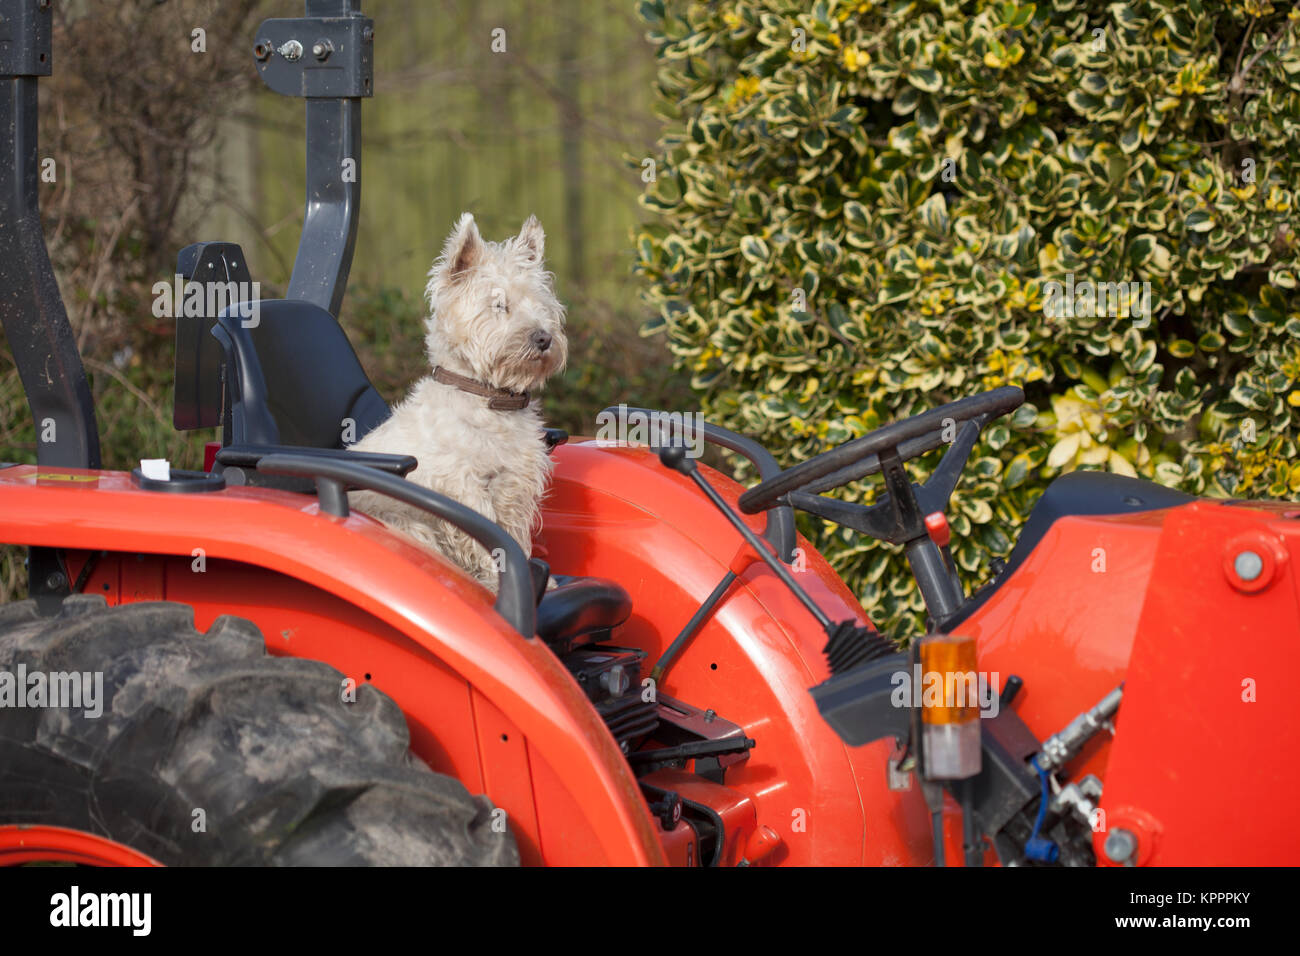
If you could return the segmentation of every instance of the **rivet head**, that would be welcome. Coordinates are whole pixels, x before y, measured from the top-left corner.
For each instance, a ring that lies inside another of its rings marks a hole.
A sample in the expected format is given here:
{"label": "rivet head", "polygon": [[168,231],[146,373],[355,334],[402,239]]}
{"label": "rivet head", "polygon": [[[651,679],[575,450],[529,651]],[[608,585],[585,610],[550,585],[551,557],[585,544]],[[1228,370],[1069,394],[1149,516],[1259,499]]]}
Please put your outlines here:
{"label": "rivet head", "polygon": [[1137,849],[1137,839],[1133,833],[1126,829],[1118,828],[1113,830],[1107,835],[1103,847],[1104,853],[1111,862],[1122,864],[1127,862],[1133,858]]}
{"label": "rivet head", "polygon": [[1242,580],[1247,582],[1256,580],[1263,572],[1263,559],[1258,553],[1252,550],[1243,550],[1234,557],[1233,567],[1238,577]]}

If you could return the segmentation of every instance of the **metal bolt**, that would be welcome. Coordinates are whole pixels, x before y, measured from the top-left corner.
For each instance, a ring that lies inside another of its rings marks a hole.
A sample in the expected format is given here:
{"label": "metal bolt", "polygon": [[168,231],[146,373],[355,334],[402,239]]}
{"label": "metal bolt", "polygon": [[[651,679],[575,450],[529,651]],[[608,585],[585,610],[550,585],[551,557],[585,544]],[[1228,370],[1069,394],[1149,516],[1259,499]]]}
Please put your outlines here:
{"label": "metal bolt", "polygon": [[1238,553],[1234,559],[1234,572],[1244,581],[1253,581],[1261,575],[1263,570],[1263,561],[1259,554],[1250,550],[1245,550]]}
{"label": "metal bolt", "polygon": [[372,27],[368,26],[363,29],[362,37],[364,42],[372,42],[374,35],[374,31]]}
{"label": "metal bolt", "polygon": [[612,696],[619,696],[627,691],[630,685],[630,677],[625,670],[622,665],[614,665],[610,670],[602,672],[599,677],[599,684]]}
{"label": "metal bolt", "polygon": [[1106,837],[1103,848],[1106,855],[1113,863],[1124,864],[1130,862],[1135,856],[1138,844],[1136,836],[1126,829],[1118,828],[1111,831]]}
{"label": "metal bolt", "polygon": [[66,583],[66,579],[62,572],[56,571],[50,574],[46,580],[47,587],[51,590],[57,590],[62,588]]}
{"label": "metal bolt", "polygon": [[704,715],[704,722],[712,722],[716,717],[716,712],[712,709],[707,709]]}
{"label": "metal bolt", "polygon": [[312,52],[318,61],[325,61],[329,56],[333,50],[332,45],[328,39],[320,39],[312,46]]}
{"label": "metal bolt", "polygon": [[270,56],[273,49],[269,41],[264,40],[256,42],[253,49],[255,56],[259,61],[266,61]]}
{"label": "metal bolt", "polygon": [[278,48],[277,52],[286,59],[290,61],[297,61],[303,55],[304,49],[302,44],[297,39],[291,39]]}

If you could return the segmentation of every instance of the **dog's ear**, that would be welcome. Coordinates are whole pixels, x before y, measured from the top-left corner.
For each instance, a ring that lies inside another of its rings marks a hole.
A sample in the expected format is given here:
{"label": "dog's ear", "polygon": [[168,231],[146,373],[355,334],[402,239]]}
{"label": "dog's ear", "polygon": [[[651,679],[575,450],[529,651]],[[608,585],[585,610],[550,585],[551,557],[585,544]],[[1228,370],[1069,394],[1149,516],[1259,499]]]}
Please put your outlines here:
{"label": "dog's ear", "polygon": [[524,251],[530,263],[539,263],[543,260],[545,239],[544,230],[535,215],[530,215],[521,228],[518,238],[520,248]]}
{"label": "dog's ear", "polygon": [[462,276],[480,261],[484,249],[484,245],[472,213],[466,213],[461,216],[446,243],[442,255],[446,278],[450,281],[454,281]]}

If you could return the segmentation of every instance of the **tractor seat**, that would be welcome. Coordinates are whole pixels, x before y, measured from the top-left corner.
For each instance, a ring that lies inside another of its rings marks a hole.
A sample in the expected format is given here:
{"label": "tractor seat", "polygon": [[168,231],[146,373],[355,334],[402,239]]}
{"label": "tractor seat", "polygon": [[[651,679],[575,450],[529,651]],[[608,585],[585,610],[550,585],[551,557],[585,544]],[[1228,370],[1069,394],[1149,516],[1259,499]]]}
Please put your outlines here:
{"label": "tractor seat", "polygon": [[[257,324],[249,328],[234,307],[221,312],[212,331],[224,354],[226,406],[223,410],[225,432],[223,446],[278,446],[341,450],[360,439],[390,417],[391,410],[369,380],[344,330],[328,311],[312,303],[295,300],[259,300]],[[544,437],[550,449],[567,441],[568,435],[563,429],[545,428]]]}
{"label": "tractor seat", "polygon": [[294,300],[261,300],[258,304],[258,323],[247,328],[237,313],[228,309],[220,315],[213,332],[226,353],[228,416],[226,445],[285,445],[339,449],[360,438],[389,417],[391,411],[367,377],[343,329],[328,311],[312,303]]}
{"label": "tractor seat", "polygon": [[[388,418],[391,411],[367,377],[342,327],[328,311],[312,303],[293,300],[260,300],[257,323],[247,327],[234,307],[221,312],[211,333],[223,348],[226,372],[225,442],[217,461],[245,471],[242,480],[306,493],[316,490],[310,479],[256,475],[256,461],[267,451],[315,452],[314,458],[333,450],[350,461],[373,465],[403,476],[415,465],[412,457],[389,456],[386,463],[366,461],[343,446],[361,437]],[[558,587],[542,594],[550,572],[546,563],[533,558],[534,592],[538,594],[537,633],[560,654],[577,645],[601,641],[630,615],[631,599],[619,585],[603,579],[556,576]],[[544,439],[551,448],[568,440],[567,432],[547,428]]]}
{"label": "tractor seat", "polygon": [[[560,656],[577,646],[602,642],[608,639],[613,628],[625,622],[631,614],[631,600],[625,589],[615,582],[602,578],[553,575],[558,586],[541,594],[536,613],[536,633]],[[549,570],[546,562],[533,557],[530,561],[535,581],[544,589]]]}

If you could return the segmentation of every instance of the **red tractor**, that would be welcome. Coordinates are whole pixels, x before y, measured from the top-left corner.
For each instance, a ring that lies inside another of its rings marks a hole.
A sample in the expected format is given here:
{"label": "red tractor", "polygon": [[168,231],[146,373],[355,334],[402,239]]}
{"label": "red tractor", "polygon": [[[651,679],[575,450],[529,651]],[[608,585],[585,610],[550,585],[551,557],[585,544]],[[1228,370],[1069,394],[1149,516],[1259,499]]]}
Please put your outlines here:
{"label": "red tractor", "polygon": [[[29,548],[29,599],[0,608],[0,860],[128,864],[911,864],[1024,865],[1297,863],[1300,831],[1271,811],[1298,780],[1284,749],[1300,730],[1283,667],[1300,630],[1300,525],[1296,505],[1198,500],[1147,482],[1101,473],[1066,474],[1045,491],[1005,567],[970,595],[950,559],[944,510],[982,427],[1024,400],[1019,388],[999,388],[887,426],[786,470],[752,440],[717,427],[637,408],[608,413],[652,424],[650,446],[545,435],[557,468],[532,559],[488,519],[403,479],[434,447],[390,457],[346,451],[340,421],[362,435],[388,415],[337,322],[355,240],[361,177],[341,178],[342,160],[360,161],[360,101],[372,93],[372,28],[354,0],[307,0],[305,18],[266,21],[256,34],[255,66],[273,91],[307,98],[307,209],[295,271],[282,301],[213,301],[251,278],[238,246],[210,241],[181,251],[177,273],[203,307],[177,311],[176,426],[222,429],[205,471],[102,471],[94,409],[42,237],[37,200],[37,77],[51,73],[50,10],[38,0],[13,0],[0,11],[0,138],[0,314],[38,429],[37,465],[0,464],[0,542]],[[931,634],[902,650],[876,633],[853,594],[793,526],[796,508],[904,549],[929,610]],[[499,594],[347,505],[350,488],[390,495],[455,525],[501,555]],[[762,480],[748,490],[691,457],[688,439],[699,437],[751,461]],[[870,507],[838,500],[826,492],[878,473],[886,486]],[[905,461],[947,447],[925,484],[908,479]]]}

